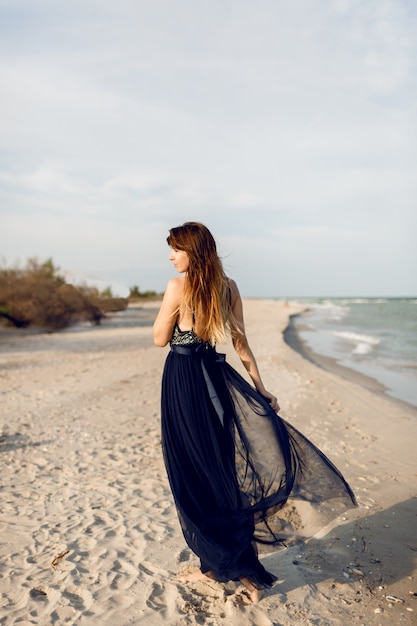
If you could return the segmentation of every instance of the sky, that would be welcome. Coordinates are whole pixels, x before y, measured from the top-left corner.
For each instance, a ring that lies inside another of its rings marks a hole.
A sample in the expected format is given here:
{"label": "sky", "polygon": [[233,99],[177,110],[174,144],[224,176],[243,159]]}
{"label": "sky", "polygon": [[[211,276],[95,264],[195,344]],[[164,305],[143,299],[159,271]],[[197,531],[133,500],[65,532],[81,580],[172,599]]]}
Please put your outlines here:
{"label": "sky", "polygon": [[295,297],[417,296],[417,4],[412,0],[141,0],[0,0],[0,260],[3,266],[24,266],[28,258],[52,259],[57,266],[74,276],[102,281],[121,295],[127,287],[161,291],[173,275],[166,238],[169,228],[190,220],[206,223],[214,236],[227,273],[236,279],[243,297]]}

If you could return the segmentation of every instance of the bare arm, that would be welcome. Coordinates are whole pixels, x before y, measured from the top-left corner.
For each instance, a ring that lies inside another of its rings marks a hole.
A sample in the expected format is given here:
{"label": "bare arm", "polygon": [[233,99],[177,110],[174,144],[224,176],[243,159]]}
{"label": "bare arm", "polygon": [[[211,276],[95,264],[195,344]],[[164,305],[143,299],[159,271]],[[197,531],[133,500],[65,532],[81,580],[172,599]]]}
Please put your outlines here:
{"label": "bare arm", "polygon": [[171,339],[179,308],[183,287],[183,282],[181,278],[173,278],[168,282],[161,306],[153,326],[153,334],[154,342],[157,346],[164,347]]}
{"label": "bare arm", "polygon": [[279,411],[279,407],[277,399],[274,395],[267,391],[262,381],[255,357],[249,345],[245,332],[242,301],[235,281],[230,281],[232,292],[232,311],[239,325],[240,331],[232,336],[233,346],[252,380],[257,391],[267,398],[271,405],[274,411]]}

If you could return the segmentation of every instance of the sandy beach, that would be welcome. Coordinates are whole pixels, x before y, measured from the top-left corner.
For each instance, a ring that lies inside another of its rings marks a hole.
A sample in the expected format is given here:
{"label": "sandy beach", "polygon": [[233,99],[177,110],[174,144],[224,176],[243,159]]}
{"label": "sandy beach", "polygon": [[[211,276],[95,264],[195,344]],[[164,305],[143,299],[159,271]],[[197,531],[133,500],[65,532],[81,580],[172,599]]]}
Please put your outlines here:
{"label": "sandy beach", "polygon": [[[245,300],[246,331],[267,387],[279,395],[282,416],[303,432],[334,461],[354,489],[359,504],[307,542],[264,553],[261,560],[279,581],[256,606],[248,603],[241,585],[208,583],[181,584],[175,574],[198,563],[184,543],[164,469],[160,445],[160,381],[167,350],[154,347],[150,326],[73,330],[52,334],[1,333],[0,338],[0,450],[2,465],[0,501],[1,562],[0,625],[185,626],[280,626],[417,625],[417,410],[355,380],[316,365],[287,345],[283,337],[290,316],[302,310],[300,305],[273,301]],[[242,373],[242,367],[228,345],[228,361]],[[153,317],[155,305],[149,304],[149,318]]]}

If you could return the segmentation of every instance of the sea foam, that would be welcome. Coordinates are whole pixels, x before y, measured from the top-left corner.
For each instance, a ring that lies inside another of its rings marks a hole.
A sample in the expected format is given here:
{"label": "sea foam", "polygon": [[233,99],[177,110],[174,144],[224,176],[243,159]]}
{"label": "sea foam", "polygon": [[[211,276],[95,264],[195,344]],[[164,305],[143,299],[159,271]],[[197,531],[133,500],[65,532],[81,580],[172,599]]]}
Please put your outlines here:
{"label": "sea foam", "polygon": [[333,335],[345,340],[354,345],[352,350],[352,354],[359,355],[365,355],[370,353],[380,342],[379,338],[372,335],[359,334],[351,331],[333,331]]}

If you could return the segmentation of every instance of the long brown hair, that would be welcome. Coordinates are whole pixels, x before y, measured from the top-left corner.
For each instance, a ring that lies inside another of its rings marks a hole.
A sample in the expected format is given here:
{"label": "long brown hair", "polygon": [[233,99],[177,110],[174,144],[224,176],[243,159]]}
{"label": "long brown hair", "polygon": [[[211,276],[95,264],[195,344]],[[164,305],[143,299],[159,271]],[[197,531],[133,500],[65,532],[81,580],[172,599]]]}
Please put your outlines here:
{"label": "long brown hair", "polygon": [[227,328],[234,334],[237,327],[231,308],[231,293],[228,279],[224,272],[222,262],[218,255],[215,241],[211,233],[206,226],[198,222],[187,222],[180,226],[170,229],[167,241],[169,246],[176,250],[185,251],[189,257],[189,267],[185,279],[184,296],[181,309],[190,311],[196,323],[196,330],[202,339],[212,344],[225,341]]}

